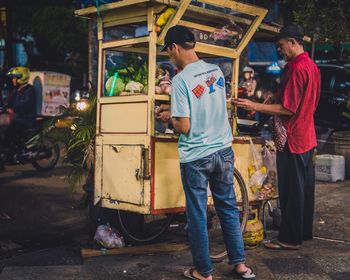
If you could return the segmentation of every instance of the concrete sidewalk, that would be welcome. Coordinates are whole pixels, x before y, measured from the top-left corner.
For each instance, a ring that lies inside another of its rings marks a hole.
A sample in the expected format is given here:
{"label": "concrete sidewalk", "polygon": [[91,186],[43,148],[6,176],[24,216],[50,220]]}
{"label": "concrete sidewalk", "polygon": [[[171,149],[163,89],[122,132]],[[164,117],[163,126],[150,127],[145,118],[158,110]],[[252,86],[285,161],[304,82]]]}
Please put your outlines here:
{"label": "concrete sidewalk", "polygon": [[[0,225],[0,241],[9,240],[9,244],[18,244],[24,247],[26,242],[32,243],[42,238],[43,234],[49,238],[39,249],[20,252],[17,248],[16,253],[0,258],[0,280],[83,280],[135,279],[168,280],[185,279],[181,273],[192,265],[191,256],[188,250],[170,253],[161,253],[149,255],[137,255],[103,256],[83,260],[79,254],[79,249],[91,242],[92,237],[88,230],[85,210],[72,209],[69,205],[78,200],[70,201],[65,199],[65,194],[68,188],[61,179],[65,171],[58,169],[53,174],[46,177],[34,178],[35,172],[26,173],[22,176],[17,174],[6,176],[6,185],[0,185],[0,204],[5,212],[16,218],[11,225]],[[248,264],[254,267],[258,279],[266,280],[277,279],[321,280],[326,279],[350,280],[350,212],[348,207],[350,194],[350,181],[332,184],[318,183],[316,189],[316,201],[314,227],[316,236],[323,238],[306,242],[299,251],[269,251],[261,247],[247,251]],[[172,228],[163,236],[162,241],[183,243],[187,241],[183,228]],[[214,264],[215,273],[213,279],[234,279],[230,272],[231,267],[224,262]],[[12,195],[17,199],[15,204],[7,199]],[[270,237],[275,236],[278,232],[268,231]],[[24,242],[19,233],[25,233]],[[38,225],[33,223],[38,220]]]}
{"label": "concrete sidewalk", "polygon": [[[84,261],[82,265],[48,266],[21,266],[5,267],[0,277],[1,280],[36,280],[40,279],[61,280],[75,280],[144,279],[160,279],[164,280],[177,279],[185,279],[180,273],[191,265],[191,256],[187,250],[181,252],[160,254],[143,256],[107,256],[92,258]],[[280,280],[298,279],[299,280],[328,280],[333,279],[342,280],[346,280],[350,279],[350,244],[334,243],[334,242],[314,240],[306,243],[300,251],[268,251],[262,248],[255,249],[247,252],[247,257],[249,262],[253,267],[257,275],[256,279],[267,280],[275,279]],[[214,279],[220,279],[224,280],[235,279],[230,272],[230,266],[223,262],[214,265],[215,272]]]}

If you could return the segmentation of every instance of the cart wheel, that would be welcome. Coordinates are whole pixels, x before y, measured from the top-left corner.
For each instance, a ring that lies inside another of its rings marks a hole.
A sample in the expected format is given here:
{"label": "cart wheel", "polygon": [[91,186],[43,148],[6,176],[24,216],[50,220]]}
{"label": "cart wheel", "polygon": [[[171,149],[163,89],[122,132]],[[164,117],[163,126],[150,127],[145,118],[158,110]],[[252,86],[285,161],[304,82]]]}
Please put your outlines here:
{"label": "cart wheel", "polygon": [[129,212],[118,210],[118,221],[122,232],[127,241],[132,244],[144,244],[153,241],[160,236],[166,231],[170,224],[173,216],[173,214],[148,215]]}
{"label": "cart wheel", "polygon": [[[214,262],[219,262],[223,260],[227,255],[220,224],[218,216],[216,214],[214,206],[208,209],[208,230],[210,245],[211,260]],[[248,195],[245,183],[239,171],[235,167],[234,172],[234,188],[236,196],[237,204],[240,214],[241,232],[243,233],[248,219],[249,209],[249,204]]]}

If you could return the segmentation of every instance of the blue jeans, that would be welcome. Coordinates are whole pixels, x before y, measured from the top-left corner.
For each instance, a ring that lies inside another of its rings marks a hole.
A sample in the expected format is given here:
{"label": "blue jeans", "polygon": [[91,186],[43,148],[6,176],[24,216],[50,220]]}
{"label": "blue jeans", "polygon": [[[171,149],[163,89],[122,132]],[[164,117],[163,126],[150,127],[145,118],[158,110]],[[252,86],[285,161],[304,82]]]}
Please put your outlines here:
{"label": "blue jeans", "polygon": [[242,236],[240,229],[239,211],[236,206],[236,199],[233,187],[233,169],[234,156],[231,146],[218,151],[208,156],[192,162],[180,164],[183,187],[185,192],[186,198],[187,230],[194,265],[197,271],[204,276],[210,275],[213,271],[209,251],[209,246],[207,226],[207,188],[209,183],[216,211],[219,218],[229,259],[229,263],[234,265],[245,262],[244,247]]}

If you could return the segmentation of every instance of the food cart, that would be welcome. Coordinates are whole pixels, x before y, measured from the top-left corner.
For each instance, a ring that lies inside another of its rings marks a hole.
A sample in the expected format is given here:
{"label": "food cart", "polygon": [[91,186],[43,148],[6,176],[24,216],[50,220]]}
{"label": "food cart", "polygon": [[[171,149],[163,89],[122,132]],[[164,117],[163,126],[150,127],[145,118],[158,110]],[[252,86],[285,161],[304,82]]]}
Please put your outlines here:
{"label": "food cart", "polygon": [[[280,29],[261,23],[268,10],[263,8],[234,1],[222,0],[175,1],[169,0],[123,0],[117,2],[75,11],[77,16],[90,17],[97,21],[98,55],[98,89],[94,186],[94,204],[105,208],[118,209],[119,220],[124,232],[128,237],[137,242],[149,241],[163,232],[169,226],[171,213],[185,212],[185,198],[182,187],[177,147],[178,135],[160,132],[154,115],[158,105],[170,102],[169,91],[163,86],[167,80],[164,76],[171,76],[172,70],[163,66],[170,64],[167,52],[160,52],[166,32],[170,27],[178,24],[190,28],[196,36],[196,50],[200,58],[216,63],[221,67],[225,76],[228,100],[237,94],[240,55],[259,27],[259,36],[270,36],[276,34]],[[235,155],[235,166],[240,173],[236,177],[235,189],[240,207],[247,213],[247,201],[253,201],[251,191],[243,185],[248,179],[249,138],[259,147],[263,144],[263,140],[250,137],[235,137],[233,144]],[[230,120],[235,135],[236,129],[235,112],[227,101]],[[152,225],[145,230],[145,223]]]}

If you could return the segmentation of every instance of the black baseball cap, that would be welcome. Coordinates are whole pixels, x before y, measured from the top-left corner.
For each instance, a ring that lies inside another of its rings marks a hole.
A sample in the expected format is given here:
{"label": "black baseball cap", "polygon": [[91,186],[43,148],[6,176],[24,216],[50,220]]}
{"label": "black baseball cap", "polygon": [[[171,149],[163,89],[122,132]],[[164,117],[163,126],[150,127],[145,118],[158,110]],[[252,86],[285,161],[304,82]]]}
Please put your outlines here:
{"label": "black baseball cap", "polygon": [[292,38],[302,40],[304,36],[304,30],[300,25],[292,24],[293,25],[288,25],[281,28],[280,32],[275,38],[276,41],[283,38]]}
{"label": "black baseball cap", "polygon": [[170,45],[174,43],[179,44],[187,42],[195,42],[195,37],[193,33],[186,27],[178,25],[175,25],[169,29],[165,37],[164,42],[164,46],[161,51],[165,51]]}

